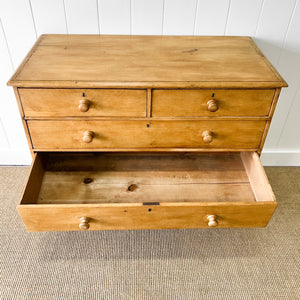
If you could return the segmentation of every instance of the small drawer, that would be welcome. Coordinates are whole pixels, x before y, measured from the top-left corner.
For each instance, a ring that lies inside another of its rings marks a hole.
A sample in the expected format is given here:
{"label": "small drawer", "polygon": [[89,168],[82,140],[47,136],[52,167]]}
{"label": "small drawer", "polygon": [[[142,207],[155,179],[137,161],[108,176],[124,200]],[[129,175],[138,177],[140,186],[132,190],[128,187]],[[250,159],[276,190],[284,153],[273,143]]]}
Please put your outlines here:
{"label": "small drawer", "polygon": [[268,224],[277,204],[258,156],[256,152],[226,153],[181,154],[153,153],[57,153],[36,153],[18,210],[28,231],[110,230],[115,229],[155,229],[188,228],[263,227]]}
{"label": "small drawer", "polygon": [[111,121],[107,120],[99,121],[94,121],[74,120],[70,121],[52,120],[27,120],[33,146],[36,150],[55,149],[121,149],[162,148],[167,150],[171,148],[238,149],[257,149],[260,144],[263,131],[266,123],[264,120],[256,121],[243,120],[239,121],[234,120],[222,121],[209,120],[197,121],[193,120],[181,121],[166,120],[162,121]]}
{"label": "small drawer", "polygon": [[268,116],[275,91],[276,90],[153,90],[152,95],[152,117],[183,117],[218,116]]}
{"label": "small drawer", "polygon": [[89,116],[102,117],[146,117],[146,90],[114,89],[30,89],[20,88],[19,92],[25,115],[25,118],[36,117],[40,118],[47,117]]}

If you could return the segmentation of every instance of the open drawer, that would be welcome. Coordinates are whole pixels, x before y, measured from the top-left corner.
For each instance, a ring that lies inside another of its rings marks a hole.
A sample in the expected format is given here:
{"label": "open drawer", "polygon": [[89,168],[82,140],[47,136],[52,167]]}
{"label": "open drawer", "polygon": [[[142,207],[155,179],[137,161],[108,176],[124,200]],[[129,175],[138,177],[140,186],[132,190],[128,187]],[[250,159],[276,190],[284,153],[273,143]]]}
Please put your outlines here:
{"label": "open drawer", "polygon": [[226,153],[92,153],[74,153],[38,152],[35,156],[18,210],[28,231],[52,231],[126,229],[148,229],[230,227],[263,227],[267,225],[277,205],[275,198],[258,156],[256,152]]}

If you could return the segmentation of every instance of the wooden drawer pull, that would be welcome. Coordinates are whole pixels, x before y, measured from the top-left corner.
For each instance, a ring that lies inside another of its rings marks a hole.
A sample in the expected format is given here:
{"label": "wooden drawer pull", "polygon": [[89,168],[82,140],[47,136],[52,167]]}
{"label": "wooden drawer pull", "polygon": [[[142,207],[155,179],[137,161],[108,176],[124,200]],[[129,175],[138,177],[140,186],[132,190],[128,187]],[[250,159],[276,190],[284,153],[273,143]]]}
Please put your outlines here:
{"label": "wooden drawer pull", "polygon": [[205,130],[207,131],[203,131],[202,135],[202,139],[204,143],[211,143],[213,140],[213,133],[211,131]]}
{"label": "wooden drawer pull", "polygon": [[94,137],[94,132],[92,131],[85,131],[82,139],[85,143],[91,143]]}
{"label": "wooden drawer pull", "polygon": [[217,111],[219,107],[218,108],[218,104],[216,100],[212,99],[213,100],[209,100],[207,103],[207,107],[208,111],[213,112]]}
{"label": "wooden drawer pull", "polygon": [[79,228],[82,230],[88,230],[90,226],[89,223],[90,219],[87,217],[80,217],[80,221]]}
{"label": "wooden drawer pull", "polygon": [[208,222],[208,226],[211,227],[216,227],[218,224],[217,220],[217,216],[215,215],[208,215],[207,218]]}
{"label": "wooden drawer pull", "polygon": [[89,110],[90,106],[90,101],[86,99],[82,99],[84,100],[80,100],[80,103],[78,107],[79,111],[83,112],[87,112]]}

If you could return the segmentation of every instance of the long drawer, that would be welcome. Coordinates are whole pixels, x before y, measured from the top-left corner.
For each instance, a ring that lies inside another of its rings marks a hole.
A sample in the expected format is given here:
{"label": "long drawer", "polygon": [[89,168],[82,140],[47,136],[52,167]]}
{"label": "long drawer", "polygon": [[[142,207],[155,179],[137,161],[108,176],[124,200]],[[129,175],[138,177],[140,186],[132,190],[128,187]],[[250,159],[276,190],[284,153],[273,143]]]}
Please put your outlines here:
{"label": "long drawer", "polygon": [[276,201],[258,156],[255,152],[190,154],[184,153],[171,154],[135,153],[56,153],[36,153],[18,210],[28,231],[131,229],[238,227],[263,227],[267,225],[276,207]]}
{"label": "long drawer", "polygon": [[117,149],[128,148],[132,149],[151,148],[198,148],[255,149],[259,147],[262,135],[266,122],[262,120],[257,121],[243,120],[239,121],[235,120],[221,121],[210,120],[200,121],[191,120],[181,121],[173,121],[169,120],[161,121],[105,121],[75,120],[69,121],[55,120],[28,120],[28,126],[34,148],[38,150],[45,149]]}
{"label": "long drawer", "polygon": [[146,117],[146,90],[122,89],[27,89],[23,88],[19,90],[20,97],[26,118],[35,117],[41,118],[46,117],[55,117],[76,116],[87,117],[91,116],[122,117]]}
{"label": "long drawer", "polygon": [[224,90],[153,90],[152,95],[152,117],[170,117],[215,116],[268,116],[275,91],[276,90]]}

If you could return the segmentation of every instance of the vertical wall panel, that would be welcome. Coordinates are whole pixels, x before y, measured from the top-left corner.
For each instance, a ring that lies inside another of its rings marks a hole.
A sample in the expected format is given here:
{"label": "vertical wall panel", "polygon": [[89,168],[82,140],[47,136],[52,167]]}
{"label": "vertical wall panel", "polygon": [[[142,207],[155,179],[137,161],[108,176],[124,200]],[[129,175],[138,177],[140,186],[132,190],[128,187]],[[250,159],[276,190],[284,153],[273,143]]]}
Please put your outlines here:
{"label": "vertical wall panel", "polygon": [[278,146],[282,149],[289,150],[299,150],[300,148],[299,126],[300,101],[300,89],[298,89],[298,90],[294,97],[293,98],[293,102],[290,109],[289,113],[286,119],[285,126],[283,127],[282,134],[281,134]]}
{"label": "vertical wall panel", "polygon": [[1,117],[0,119],[0,149],[5,149],[9,148],[9,144],[7,138],[2,122]]}
{"label": "vertical wall panel", "polygon": [[183,1],[179,0],[165,0],[164,12],[163,35],[193,35],[194,33],[195,20],[196,12],[197,0],[187,0]]}
{"label": "vertical wall panel", "polygon": [[254,36],[256,31],[258,21],[262,5],[262,0],[251,0],[253,1],[245,0],[231,0],[231,2],[226,29],[226,35],[235,35],[240,36],[238,35]]}
{"label": "vertical wall panel", "polygon": [[36,39],[36,35],[31,11],[30,6],[28,1],[20,0],[11,0],[9,1],[0,1],[0,10],[3,27],[6,35],[7,40],[13,63],[15,68],[21,63],[25,56],[32,46]]}
{"label": "vertical wall panel", "polygon": [[47,33],[58,33],[63,34],[67,33],[67,28],[66,24],[64,4],[63,0],[31,0],[32,10],[35,22],[37,33],[39,35]]}
{"label": "vertical wall panel", "polygon": [[295,53],[300,54],[300,1],[298,0],[296,4],[290,24],[289,29],[285,38],[283,48]]}
{"label": "vertical wall panel", "polygon": [[293,17],[290,24],[280,58],[278,68],[286,75],[286,79],[290,86],[289,91],[290,97],[285,100],[284,102],[280,101],[279,111],[282,121],[285,117],[285,122],[283,123],[279,142],[276,145],[282,149],[294,150],[295,149],[300,149],[300,138],[298,132],[300,126],[299,122],[300,106],[300,2],[299,0],[295,8]]}
{"label": "vertical wall panel", "polygon": [[256,35],[256,41],[261,49],[271,62],[276,66],[279,58],[282,45],[285,37],[296,0],[265,0],[263,5],[262,10],[261,16],[258,25]]}
{"label": "vertical wall panel", "polygon": [[99,34],[98,5],[96,0],[64,0],[65,6],[67,25],[68,29],[68,33],[73,34]]}
{"label": "vertical wall panel", "polygon": [[131,34],[131,9],[130,0],[98,0],[99,15],[100,29],[100,34]]}
{"label": "vertical wall panel", "polygon": [[[14,150],[19,149],[24,149],[24,155],[26,156],[28,153],[28,148],[26,139],[21,119],[16,102],[13,91],[11,87],[7,87],[6,84],[13,72],[13,68],[9,52],[7,46],[6,38],[1,21],[0,19],[0,88],[0,117],[1,121],[0,138],[1,139],[0,146],[0,151],[6,149],[9,153],[10,149]],[[3,127],[5,130],[4,132]]]}
{"label": "vertical wall panel", "polygon": [[277,1],[279,0],[267,1],[264,4],[260,22],[257,31],[257,37],[256,42],[260,48],[271,61],[282,75],[289,85],[288,89],[283,89],[277,105],[265,145],[265,150],[271,149],[272,150],[277,148],[280,137],[281,136],[286,119],[299,85],[299,75],[297,75],[297,65],[299,67],[299,63],[297,64],[297,60],[299,61],[299,56],[295,55],[287,48],[283,48],[285,39],[292,28],[297,28],[291,23],[291,19],[295,6],[295,0]]}
{"label": "vertical wall panel", "polygon": [[132,29],[132,34],[149,35],[161,35],[162,33],[163,12],[164,6],[164,0],[151,0],[153,1],[145,0],[131,0],[131,7]]}
{"label": "vertical wall panel", "polygon": [[196,20],[195,29],[195,35],[224,35],[227,18],[230,0],[198,0]]}

